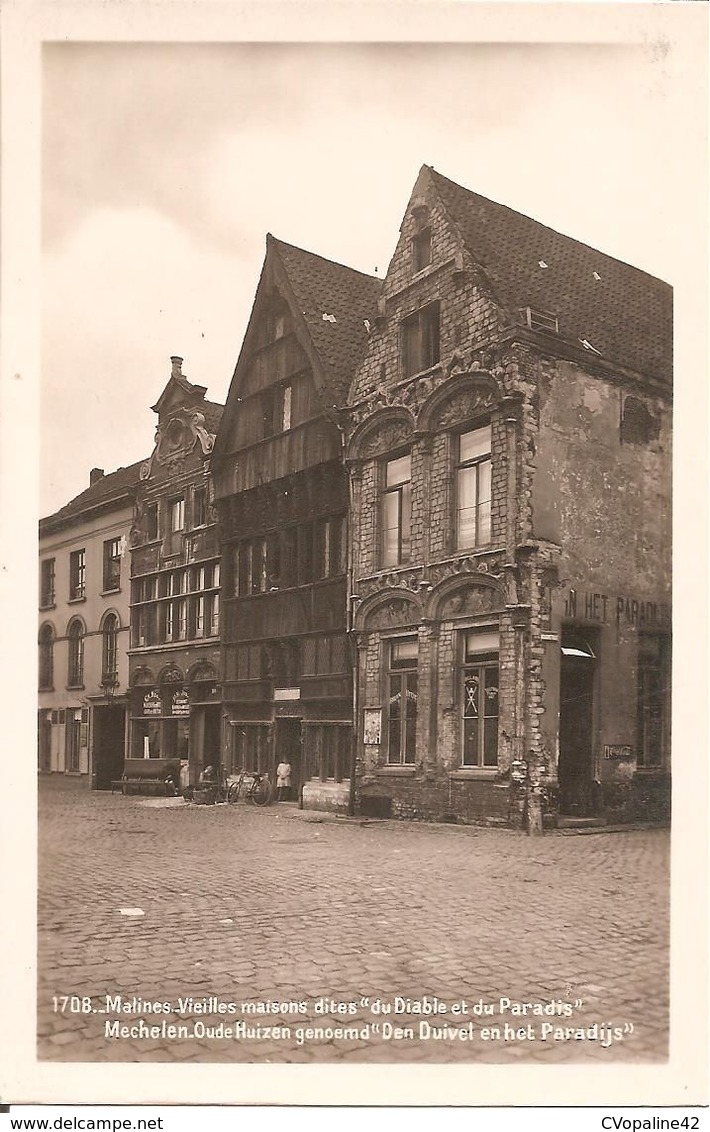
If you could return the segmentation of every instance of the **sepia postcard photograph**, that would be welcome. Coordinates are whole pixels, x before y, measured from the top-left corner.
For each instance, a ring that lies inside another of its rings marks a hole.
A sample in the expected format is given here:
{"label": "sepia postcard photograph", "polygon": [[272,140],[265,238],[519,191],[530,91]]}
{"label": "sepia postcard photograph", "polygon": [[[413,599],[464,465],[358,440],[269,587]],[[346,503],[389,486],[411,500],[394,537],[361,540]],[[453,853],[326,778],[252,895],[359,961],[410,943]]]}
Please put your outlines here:
{"label": "sepia postcard photograph", "polygon": [[[3,1103],[251,1102],[500,1104],[549,1103],[706,1103],[706,500],[707,20],[703,5],[175,4],[8,6],[3,28],[4,138],[3,244],[8,253],[2,467],[3,543],[16,541],[2,598],[16,643],[17,741],[7,744],[9,827],[5,907],[17,907],[18,942],[3,974],[22,1014]],[[31,294],[18,270],[17,246],[26,248]],[[12,180],[13,155],[30,176]]]}

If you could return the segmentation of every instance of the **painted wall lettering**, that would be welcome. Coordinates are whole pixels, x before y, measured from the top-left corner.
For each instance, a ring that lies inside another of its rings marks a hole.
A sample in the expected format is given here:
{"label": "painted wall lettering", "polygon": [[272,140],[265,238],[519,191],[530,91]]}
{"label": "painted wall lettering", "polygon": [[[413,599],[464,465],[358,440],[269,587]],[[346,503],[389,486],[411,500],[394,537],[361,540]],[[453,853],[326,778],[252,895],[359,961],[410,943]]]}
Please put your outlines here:
{"label": "painted wall lettering", "polygon": [[640,629],[655,628],[671,628],[671,608],[667,604],[641,600],[623,595],[619,595],[614,599],[604,593],[569,589],[564,602],[564,616],[567,618],[607,624],[612,610],[614,608],[617,628],[622,622]]}

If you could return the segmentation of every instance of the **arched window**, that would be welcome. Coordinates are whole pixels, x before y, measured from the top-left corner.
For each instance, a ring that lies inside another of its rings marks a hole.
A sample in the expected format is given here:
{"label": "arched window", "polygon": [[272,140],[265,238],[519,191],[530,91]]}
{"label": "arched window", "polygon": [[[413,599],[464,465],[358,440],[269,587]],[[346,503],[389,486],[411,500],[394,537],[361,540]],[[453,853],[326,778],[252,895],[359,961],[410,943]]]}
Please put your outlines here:
{"label": "arched window", "polygon": [[76,619],[70,623],[68,631],[68,687],[79,687],[83,685],[84,665],[84,626],[80,620]]}
{"label": "arched window", "polygon": [[40,630],[39,639],[39,690],[51,690],[53,686],[53,661],[54,631],[51,624],[45,623]]}
{"label": "arched window", "polygon": [[115,614],[111,613],[106,616],[103,624],[102,661],[102,684],[108,686],[113,685],[117,682],[118,670],[118,619]]}

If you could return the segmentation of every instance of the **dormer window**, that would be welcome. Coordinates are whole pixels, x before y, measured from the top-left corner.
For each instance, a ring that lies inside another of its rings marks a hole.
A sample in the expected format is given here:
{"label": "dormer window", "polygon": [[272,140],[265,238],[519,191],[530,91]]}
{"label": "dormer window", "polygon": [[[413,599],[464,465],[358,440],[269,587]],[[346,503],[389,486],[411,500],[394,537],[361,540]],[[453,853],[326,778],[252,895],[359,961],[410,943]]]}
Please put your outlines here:
{"label": "dormer window", "polygon": [[529,307],[521,308],[520,312],[524,324],[532,330],[548,332],[549,333],[559,333],[558,319],[556,315],[533,308]]}
{"label": "dormer window", "polygon": [[415,235],[412,241],[412,255],[414,272],[417,273],[423,270],[431,264],[432,258],[432,252],[431,229],[427,228]]}

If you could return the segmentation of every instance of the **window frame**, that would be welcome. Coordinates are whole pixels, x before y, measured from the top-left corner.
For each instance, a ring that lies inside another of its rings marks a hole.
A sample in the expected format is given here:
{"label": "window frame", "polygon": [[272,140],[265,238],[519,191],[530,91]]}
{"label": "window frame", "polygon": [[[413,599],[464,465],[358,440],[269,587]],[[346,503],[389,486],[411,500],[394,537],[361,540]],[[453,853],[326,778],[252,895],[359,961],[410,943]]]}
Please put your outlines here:
{"label": "window frame", "polygon": [[441,302],[435,299],[402,318],[400,325],[400,355],[403,377],[410,377],[433,368],[440,363],[441,353],[440,339],[441,335]]}
{"label": "window frame", "polygon": [[[412,238],[411,245],[413,272],[417,274],[424,270],[432,264],[432,234],[431,227],[427,226],[419,231]],[[422,249],[425,249],[427,254],[422,256]]]}
{"label": "window frame", "polygon": [[208,507],[209,503],[208,494],[208,490],[206,485],[197,485],[192,489],[191,524],[191,529],[201,528],[207,525],[208,518]]}
{"label": "window frame", "polygon": [[54,646],[56,638],[53,625],[48,621],[41,626],[38,638],[39,661],[38,672],[38,687],[40,691],[54,691]]}
{"label": "window frame", "polygon": [[[410,560],[411,554],[412,457],[411,449],[398,455],[391,455],[383,461],[381,471],[380,512],[380,550],[379,557],[381,568],[385,569],[402,565]],[[406,458],[409,458],[409,478],[387,487],[388,471],[390,466]],[[388,499],[396,495],[397,521],[396,526],[386,526],[386,510]],[[397,534],[396,554],[392,561],[388,560],[386,542],[386,531],[396,530]],[[408,538],[404,539],[405,527],[405,515]]]}
{"label": "window frame", "polygon": [[69,601],[76,601],[85,600],[86,596],[86,548],[82,548],[70,552],[69,565]]}
{"label": "window frame", "polygon": [[159,508],[157,502],[146,503],[145,510],[145,519],[146,541],[156,541],[159,537]]}
{"label": "window frame", "polygon": [[120,627],[118,617],[115,613],[111,612],[105,616],[102,628],[102,677],[101,682],[103,686],[115,686],[118,682],[118,636]]}
{"label": "window frame", "polygon": [[[119,592],[121,588],[121,537],[117,536],[103,542],[103,582],[102,593],[108,593]],[[112,568],[116,577],[112,579]]]}
{"label": "window frame", "polygon": [[[171,534],[176,534],[185,530],[185,497],[184,495],[171,498],[168,502],[169,520],[169,529]],[[179,517],[179,525],[176,525],[176,517]]]}
{"label": "window frame", "polygon": [[[492,541],[492,486],[493,482],[492,439],[492,424],[489,420],[456,433],[454,439],[456,450],[456,459],[454,468],[455,494],[454,529],[453,535],[454,549],[460,551],[489,546]],[[488,451],[465,460],[461,458],[462,438],[487,429],[489,433]],[[469,472],[473,472],[475,502],[472,508],[462,508],[461,503],[462,494],[461,485],[463,475]],[[474,534],[473,541],[464,540],[461,533],[462,529],[461,517],[464,510],[472,510],[474,514]],[[490,483],[489,498],[482,502],[480,498],[481,486],[481,470],[485,465],[489,466],[488,474]],[[487,539],[481,538],[481,508],[487,504],[487,517],[488,535]]]}
{"label": "window frame", "polygon": [[[498,766],[498,735],[500,723],[500,631],[498,624],[470,627],[460,631],[458,688],[459,692],[460,756],[460,770],[496,773]],[[467,649],[467,637],[493,633],[498,637],[498,648],[483,648],[479,651],[472,649],[470,655]],[[478,682],[478,690],[483,690],[485,701],[481,713],[479,697],[476,713],[467,716],[467,710],[471,702],[467,694],[467,683],[475,676]],[[466,734],[467,720],[477,719],[476,736],[476,760],[467,759],[467,739]],[[495,761],[486,761],[486,721],[495,720]],[[489,690],[487,676],[492,671],[496,673],[495,692],[496,712],[486,713],[486,704],[493,701],[486,695]]]}
{"label": "window frame", "polygon": [[86,631],[83,622],[78,618],[74,618],[69,624],[67,631],[68,650],[67,671],[67,688],[84,688],[84,651]]}
{"label": "window frame", "polygon": [[45,609],[54,608],[56,599],[56,557],[42,559],[40,566],[40,608]]}
{"label": "window frame", "polygon": [[[414,769],[416,762],[418,707],[418,698],[419,640],[417,634],[408,634],[400,637],[386,638],[384,644],[386,651],[386,707],[387,740],[386,763],[388,767],[404,767]],[[393,758],[392,745],[393,727],[392,706],[394,699],[399,696],[400,711],[398,719],[398,748],[397,757]],[[417,655],[415,659],[409,658],[399,661],[394,660],[394,647],[406,643],[416,643]],[[400,709],[403,702],[408,706],[413,701],[414,705],[413,715]],[[393,692],[395,682],[399,682],[399,691]]]}

